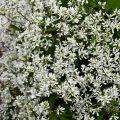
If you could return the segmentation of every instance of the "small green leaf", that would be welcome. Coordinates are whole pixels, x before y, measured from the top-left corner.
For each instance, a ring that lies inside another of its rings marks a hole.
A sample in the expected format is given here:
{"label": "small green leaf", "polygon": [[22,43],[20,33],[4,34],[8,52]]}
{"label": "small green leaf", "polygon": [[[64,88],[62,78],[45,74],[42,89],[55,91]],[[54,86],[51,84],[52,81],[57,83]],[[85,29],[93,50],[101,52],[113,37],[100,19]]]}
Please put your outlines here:
{"label": "small green leaf", "polygon": [[68,4],[69,0],[61,0],[63,8],[64,7],[68,7]]}
{"label": "small green leaf", "polygon": [[16,26],[17,25],[12,24],[11,23],[9,27],[13,29],[15,31],[23,31],[23,29]]}
{"label": "small green leaf", "polygon": [[104,120],[103,115],[101,112],[98,117],[97,116],[96,120]]}
{"label": "small green leaf", "polygon": [[50,108],[52,109],[53,108],[56,101],[57,98],[58,100],[58,96],[56,94],[52,94],[49,98],[48,102],[49,101]]}
{"label": "small green leaf", "polygon": [[48,120],[57,120],[59,119],[55,116],[54,115],[50,116],[50,119]]}
{"label": "small green leaf", "polygon": [[49,28],[45,31],[48,32],[53,32],[57,30],[57,28],[53,27]]}
{"label": "small green leaf", "polygon": [[66,110],[58,116],[60,120],[73,120],[71,111],[67,108],[68,109],[64,109]]}

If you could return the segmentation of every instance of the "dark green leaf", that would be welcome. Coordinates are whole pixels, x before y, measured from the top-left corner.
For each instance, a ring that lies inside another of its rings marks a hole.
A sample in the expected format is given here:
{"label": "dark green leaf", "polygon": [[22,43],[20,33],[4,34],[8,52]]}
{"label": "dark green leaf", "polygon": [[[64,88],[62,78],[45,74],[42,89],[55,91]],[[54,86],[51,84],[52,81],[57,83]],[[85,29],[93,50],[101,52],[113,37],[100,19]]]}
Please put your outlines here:
{"label": "dark green leaf", "polygon": [[65,111],[58,116],[60,120],[73,120],[71,111],[67,108],[66,107]]}
{"label": "dark green leaf", "polygon": [[100,113],[98,117],[97,116],[96,120],[104,120],[103,115],[103,113]]}
{"label": "dark green leaf", "polygon": [[51,118],[48,120],[60,120],[54,115],[48,116]]}
{"label": "dark green leaf", "polygon": [[68,4],[69,0],[61,0],[63,8],[64,7],[68,7]]}
{"label": "dark green leaf", "polygon": [[57,30],[58,29],[54,27],[52,28],[53,27],[49,28],[45,31],[48,32],[53,32]]}
{"label": "dark green leaf", "polygon": [[50,108],[52,109],[53,108],[56,101],[57,98],[58,100],[58,96],[56,94],[52,94],[49,98],[48,102],[49,101]]}
{"label": "dark green leaf", "polygon": [[23,31],[23,29],[16,26],[17,25],[12,24],[11,23],[9,27],[15,31]]}

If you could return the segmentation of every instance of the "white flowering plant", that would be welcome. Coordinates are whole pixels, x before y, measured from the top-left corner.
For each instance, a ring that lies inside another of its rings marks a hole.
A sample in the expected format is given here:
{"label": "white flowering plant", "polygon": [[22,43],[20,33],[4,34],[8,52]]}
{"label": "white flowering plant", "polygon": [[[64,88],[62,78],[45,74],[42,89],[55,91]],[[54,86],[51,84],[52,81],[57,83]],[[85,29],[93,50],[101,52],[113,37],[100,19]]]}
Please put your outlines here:
{"label": "white flowering plant", "polygon": [[0,3],[0,116],[2,120],[119,120],[120,118],[120,45],[120,9],[111,10],[106,10],[106,2],[103,0],[101,1],[91,0],[1,0]]}

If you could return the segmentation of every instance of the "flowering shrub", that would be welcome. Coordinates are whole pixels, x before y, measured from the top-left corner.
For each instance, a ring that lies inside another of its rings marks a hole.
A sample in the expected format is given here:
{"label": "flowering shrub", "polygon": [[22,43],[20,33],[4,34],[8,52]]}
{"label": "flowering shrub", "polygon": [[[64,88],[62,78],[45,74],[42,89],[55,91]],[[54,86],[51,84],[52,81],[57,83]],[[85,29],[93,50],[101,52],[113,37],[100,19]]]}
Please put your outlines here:
{"label": "flowering shrub", "polygon": [[0,65],[0,90],[1,94],[0,101],[0,108],[1,118],[4,120],[104,120],[115,120],[120,119],[120,66],[120,10],[116,10],[112,13],[108,14],[105,10],[105,2],[98,2],[98,8],[89,8],[87,0],[21,0],[0,0],[0,16],[1,22],[0,29],[1,43],[0,48],[1,52]]}

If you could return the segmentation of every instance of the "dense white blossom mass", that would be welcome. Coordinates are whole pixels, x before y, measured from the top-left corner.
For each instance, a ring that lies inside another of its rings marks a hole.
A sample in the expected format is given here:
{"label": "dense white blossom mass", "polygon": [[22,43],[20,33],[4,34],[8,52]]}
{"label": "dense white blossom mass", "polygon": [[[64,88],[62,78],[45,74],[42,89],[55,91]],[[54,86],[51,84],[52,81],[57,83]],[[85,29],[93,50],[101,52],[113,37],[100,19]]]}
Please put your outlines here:
{"label": "dense white blossom mass", "polygon": [[[72,114],[71,118],[64,120],[95,120],[100,115],[102,111],[107,112],[110,120],[116,119],[114,120],[120,119],[120,79],[120,10],[116,9],[113,13],[109,14],[105,11],[105,3],[99,2],[99,9],[97,10],[91,9],[89,12],[84,6],[84,4],[88,4],[88,0],[70,0],[66,6],[59,0],[0,0],[0,73],[0,117],[4,120],[58,120],[51,117],[54,115],[58,117],[68,110]],[[55,107],[51,105],[57,102]]]}

